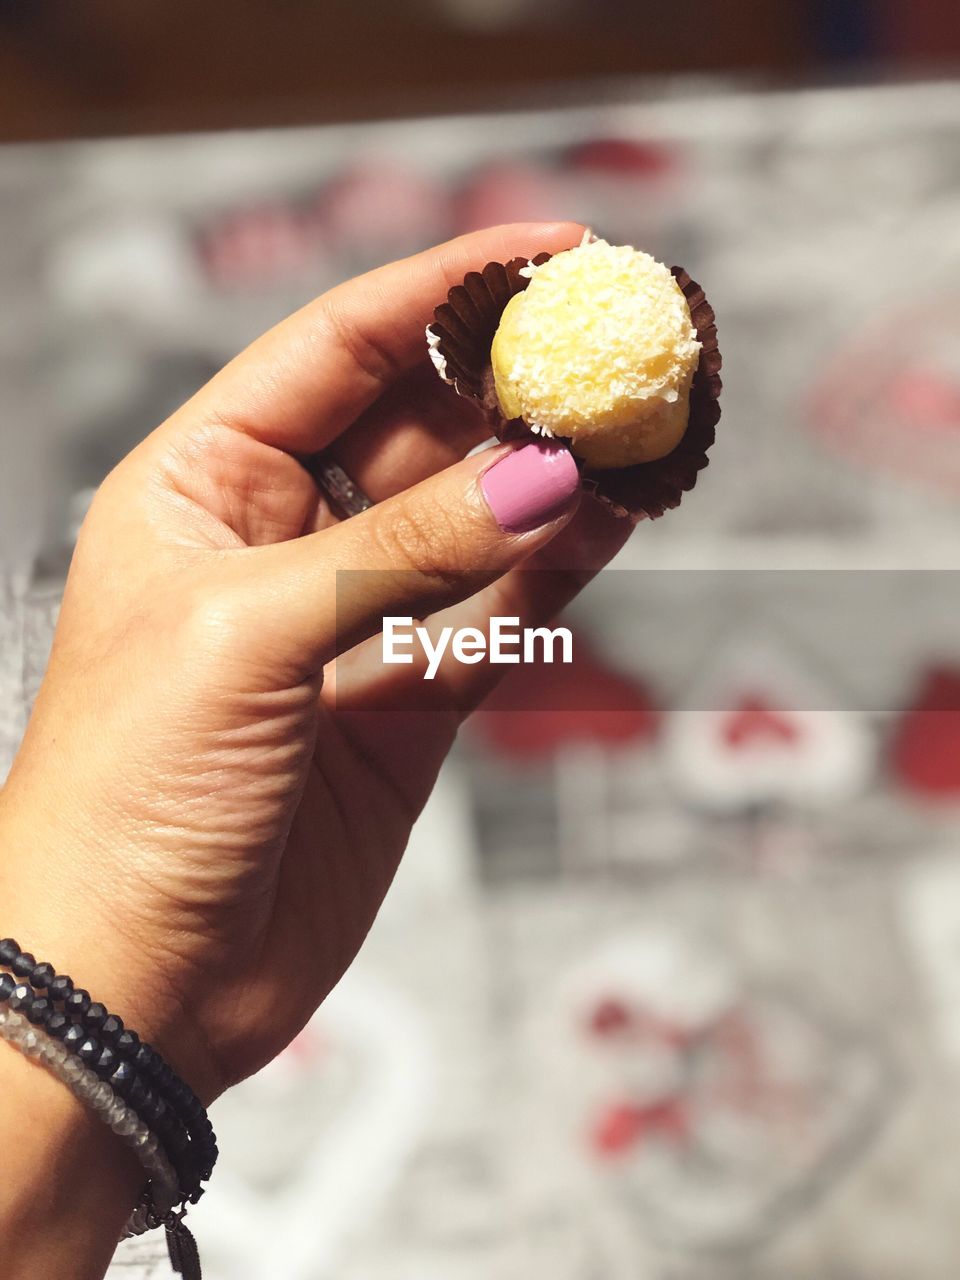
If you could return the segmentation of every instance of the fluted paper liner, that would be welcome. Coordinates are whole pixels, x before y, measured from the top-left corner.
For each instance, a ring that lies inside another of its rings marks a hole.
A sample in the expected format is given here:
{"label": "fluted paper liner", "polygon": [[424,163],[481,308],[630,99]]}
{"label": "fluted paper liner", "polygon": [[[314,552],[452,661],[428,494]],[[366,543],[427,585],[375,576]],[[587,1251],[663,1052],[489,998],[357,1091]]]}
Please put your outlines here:
{"label": "fluted paper liner", "polygon": [[[691,384],[689,421],[684,435],[671,453],[658,460],[615,469],[595,469],[578,460],[584,486],[619,516],[654,519],[680,504],[683,494],[695,486],[698,473],[708,465],[707,452],[715,440],[715,428],[720,417],[721,363],[714,312],[700,286],[681,267],[672,267],[672,273],[685,296],[701,348],[699,362]],[[515,258],[506,263],[492,262],[450,290],[446,302],[437,307],[427,333],[431,358],[441,377],[456,388],[458,393],[481,403],[497,437],[506,440],[533,434],[522,419],[505,420],[500,410],[493,383],[491,345],[507,302],[530,283],[525,270],[549,260],[551,254],[543,253],[532,259]]]}

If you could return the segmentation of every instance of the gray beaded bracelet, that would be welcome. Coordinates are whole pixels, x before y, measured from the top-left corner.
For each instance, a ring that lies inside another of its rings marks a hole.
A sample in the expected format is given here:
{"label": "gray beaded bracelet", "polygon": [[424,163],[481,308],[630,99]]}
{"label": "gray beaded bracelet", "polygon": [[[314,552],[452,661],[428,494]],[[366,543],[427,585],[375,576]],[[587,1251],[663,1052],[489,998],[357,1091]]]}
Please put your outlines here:
{"label": "gray beaded bracelet", "polygon": [[135,1153],[149,1176],[149,1182],[136,1206],[128,1218],[119,1238],[123,1240],[163,1226],[166,1231],[168,1252],[175,1271],[185,1280],[203,1280],[195,1240],[182,1222],[186,1207],[176,1208],[183,1196],[179,1180],[157,1137],[115,1091],[72,1053],[64,1044],[30,1021],[16,1010],[0,1004],[0,1037],[19,1049],[25,1056],[43,1065],[85,1105],[92,1109]]}
{"label": "gray beaded bracelet", "polygon": [[71,979],[22,949],[13,938],[0,939],[0,964],[13,973],[0,972],[0,1004],[6,1002],[72,1051],[122,1098],[157,1137],[177,1173],[184,1202],[196,1203],[203,1194],[202,1183],[210,1177],[218,1155],[216,1137],[203,1106],[188,1085],[174,1073],[155,1049],[148,1045]]}
{"label": "gray beaded bracelet", "polygon": [[164,1226],[172,1268],[186,1280],[203,1280],[196,1243],[183,1221],[188,1201],[196,1204],[218,1156],[216,1138],[203,1106],[190,1089],[150,1046],[67,977],[23,950],[13,938],[1,938],[0,967],[12,969],[14,977],[0,969],[0,1036],[45,1066],[134,1150],[150,1177],[119,1238],[123,1239]]}
{"label": "gray beaded bracelet", "polygon": [[[80,1062],[59,1042],[31,1023],[17,1011],[0,1006],[0,1037],[17,1047],[24,1055],[41,1063],[91,1109],[134,1151],[150,1178],[151,1201],[158,1217],[163,1220],[180,1198],[178,1179],[158,1140],[136,1114],[95,1073]],[[138,1207],[128,1221],[123,1236],[140,1233],[135,1226],[144,1219]]]}

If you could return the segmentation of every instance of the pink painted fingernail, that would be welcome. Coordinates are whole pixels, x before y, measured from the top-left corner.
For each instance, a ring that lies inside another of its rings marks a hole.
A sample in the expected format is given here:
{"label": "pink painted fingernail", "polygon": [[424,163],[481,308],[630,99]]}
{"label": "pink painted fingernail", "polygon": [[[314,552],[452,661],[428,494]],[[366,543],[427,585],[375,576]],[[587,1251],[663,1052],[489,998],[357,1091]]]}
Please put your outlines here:
{"label": "pink painted fingernail", "polygon": [[529,531],[549,522],[565,510],[579,487],[579,474],[573,457],[567,448],[549,441],[536,441],[512,452],[492,465],[481,477],[481,488],[501,530],[510,533]]}

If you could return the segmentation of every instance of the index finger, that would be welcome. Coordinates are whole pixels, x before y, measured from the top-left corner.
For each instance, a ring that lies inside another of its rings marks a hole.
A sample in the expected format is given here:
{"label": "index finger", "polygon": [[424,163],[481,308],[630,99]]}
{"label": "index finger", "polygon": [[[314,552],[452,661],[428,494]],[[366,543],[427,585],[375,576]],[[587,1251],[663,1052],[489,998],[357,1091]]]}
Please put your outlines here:
{"label": "index finger", "polygon": [[230,427],[291,453],[308,454],[324,448],[400,375],[426,356],[425,328],[450,287],[490,261],[559,251],[579,243],[585,229],[578,223],[513,223],[472,233],[355,278],[323,294],[261,337],[234,359],[176,414],[170,425],[175,431],[212,423]]}

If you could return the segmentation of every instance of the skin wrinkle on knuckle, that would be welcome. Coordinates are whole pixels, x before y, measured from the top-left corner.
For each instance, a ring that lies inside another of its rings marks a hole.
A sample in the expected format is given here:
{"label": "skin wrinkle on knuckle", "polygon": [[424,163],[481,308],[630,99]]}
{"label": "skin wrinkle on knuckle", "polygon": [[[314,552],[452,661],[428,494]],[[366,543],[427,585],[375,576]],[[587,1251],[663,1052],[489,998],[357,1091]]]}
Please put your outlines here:
{"label": "skin wrinkle on knuckle", "polygon": [[379,341],[369,329],[365,329],[353,321],[334,291],[321,298],[318,304],[318,335],[321,345],[332,340],[345,352],[351,362],[362,375],[377,385],[387,386],[397,379],[404,370],[398,364],[386,344]]}
{"label": "skin wrinkle on knuckle", "polygon": [[284,391],[288,375],[283,346],[277,342],[273,331],[268,331],[249,347],[237,354],[168,419],[164,427],[187,428],[186,432],[175,430],[174,435],[201,438],[203,432],[241,434],[256,438],[258,434],[258,424],[270,415],[272,407]]}
{"label": "skin wrinkle on knuckle", "polygon": [[452,569],[459,572],[462,555],[463,536],[456,522],[438,506],[428,510],[407,503],[385,513],[371,523],[372,540],[385,568],[410,571],[427,576],[439,575],[441,578]]}

